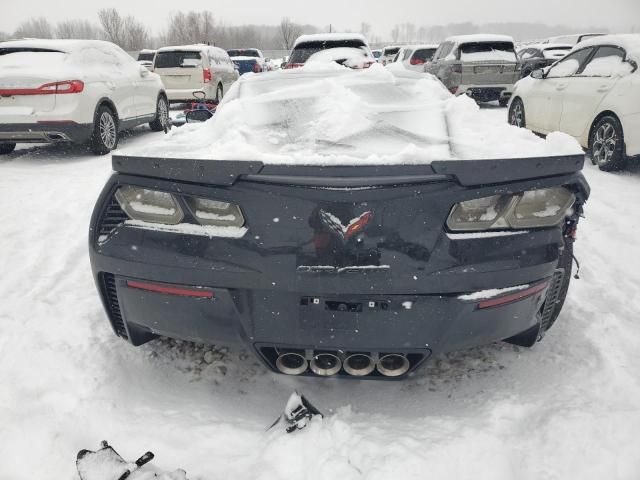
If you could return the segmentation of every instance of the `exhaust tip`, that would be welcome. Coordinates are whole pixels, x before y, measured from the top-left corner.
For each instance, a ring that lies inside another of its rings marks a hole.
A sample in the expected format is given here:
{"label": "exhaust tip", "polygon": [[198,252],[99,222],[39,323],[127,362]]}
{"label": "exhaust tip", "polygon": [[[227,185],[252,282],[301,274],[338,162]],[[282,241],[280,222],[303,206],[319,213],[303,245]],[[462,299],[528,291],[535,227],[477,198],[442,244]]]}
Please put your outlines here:
{"label": "exhaust tip", "polygon": [[372,357],[364,353],[351,353],[345,358],[343,366],[344,370],[350,375],[355,376],[366,376],[373,372],[376,365]]}
{"label": "exhaust tip", "polygon": [[286,352],[279,355],[276,361],[276,368],[281,372],[288,375],[299,375],[305,372],[308,366],[307,361],[303,354],[295,352]]}
{"label": "exhaust tip", "polygon": [[323,352],[321,353],[316,353],[310,363],[310,368],[316,375],[323,376],[330,376],[339,372],[342,366],[341,360],[335,354]]}
{"label": "exhaust tip", "polygon": [[404,355],[398,354],[387,354],[382,356],[381,356],[377,364],[378,371],[383,375],[389,377],[396,377],[401,376],[408,372],[410,365],[409,361]]}

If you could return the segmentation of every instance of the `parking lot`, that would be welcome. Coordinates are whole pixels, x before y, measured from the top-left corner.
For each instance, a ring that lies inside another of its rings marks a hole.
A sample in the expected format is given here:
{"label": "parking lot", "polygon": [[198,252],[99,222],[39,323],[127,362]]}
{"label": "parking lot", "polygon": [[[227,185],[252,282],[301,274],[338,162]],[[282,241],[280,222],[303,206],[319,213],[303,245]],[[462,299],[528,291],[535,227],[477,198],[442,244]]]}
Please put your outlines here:
{"label": "parking lot", "polygon": [[[112,335],[93,283],[87,252],[87,226],[98,194],[111,172],[111,156],[94,157],[83,145],[22,146],[0,160],[1,249],[5,272],[0,279],[4,307],[0,312],[0,383],[13,386],[0,392],[0,421],[3,438],[3,478],[22,477],[24,452],[28,452],[30,478],[49,478],[52,470],[58,478],[73,478],[74,452],[107,438],[125,456],[134,457],[152,448],[160,468],[184,468],[194,478],[477,478],[533,478],[632,478],[640,469],[637,434],[640,429],[640,350],[640,326],[638,322],[640,266],[636,250],[640,237],[640,221],[636,212],[640,199],[640,169],[633,165],[624,172],[604,173],[586,161],[585,174],[592,188],[586,218],[580,224],[575,253],[581,265],[579,281],[573,281],[567,303],[556,326],[542,343],[529,350],[502,343],[435,357],[404,382],[375,382],[287,377],[270,373],[247,351],[161,339],[137,349]],[[278,430],[266,431],[294,389],[302,392],[327,416],[300,435],[289,436]],[[144,125],[121,137],[120,148],[142,145],[159,135]],[[491,105],[481,110],[486,119],[507,118],[506,109]]]}

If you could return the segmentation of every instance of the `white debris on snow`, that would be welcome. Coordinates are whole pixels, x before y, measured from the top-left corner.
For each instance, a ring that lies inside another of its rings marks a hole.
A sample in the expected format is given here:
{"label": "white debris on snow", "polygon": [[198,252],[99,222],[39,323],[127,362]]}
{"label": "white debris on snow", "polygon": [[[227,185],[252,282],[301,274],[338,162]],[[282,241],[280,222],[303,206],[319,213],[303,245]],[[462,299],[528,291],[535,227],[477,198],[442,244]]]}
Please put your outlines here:
{"label": "white debris on snow", "polygon": [[149,230],[190,235],[224,238],[232,238],[236,239],[241,238],[245,235],[248,230],[246,227],[220,226],[192,224],[190,223],[183,223],[175,225],[168,225],[148,222],[137,220],[127,220],[125,223],[126,226]]}

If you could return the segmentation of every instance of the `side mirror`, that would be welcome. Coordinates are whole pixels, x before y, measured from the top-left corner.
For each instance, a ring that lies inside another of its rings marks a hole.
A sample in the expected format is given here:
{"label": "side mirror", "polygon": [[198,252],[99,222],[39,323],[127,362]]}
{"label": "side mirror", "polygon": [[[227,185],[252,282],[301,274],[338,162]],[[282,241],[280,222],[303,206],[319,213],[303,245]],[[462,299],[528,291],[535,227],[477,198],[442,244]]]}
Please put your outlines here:
{"label": "side mirror", "polygon": [[531,77],[535,79],[542,79],[547,78],[543,69],[536,69],[531,73]]}

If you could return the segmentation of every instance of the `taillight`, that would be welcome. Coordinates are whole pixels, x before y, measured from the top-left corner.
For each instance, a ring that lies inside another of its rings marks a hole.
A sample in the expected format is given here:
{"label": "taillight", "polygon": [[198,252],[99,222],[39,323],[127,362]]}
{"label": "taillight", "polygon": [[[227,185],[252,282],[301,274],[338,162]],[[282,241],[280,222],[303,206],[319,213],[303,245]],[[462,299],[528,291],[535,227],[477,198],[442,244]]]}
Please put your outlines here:
{"label": "taillight", "polygon": [[211,79],[213,78],[211,70],[208,68],[204,68],[203,71],[203,80],[206,84],[207,83],[213,80]]}
{"label": "taillight", "polygon": [[300,63],[290,63],[285,66],[285,69],[291,69],[298,68],[304,66],[304,64]]}
{"label": "taillight", "polygon": [[262,72],[262,68],[256,61],[253,66],[253,71],[254,73],[258,73]]}
{"label": "taillight", "polygon": [[55,82],[44,84],[37,88],[23,89],[0,89],[0,95],[4,96],[25,95],[39,95],[60,94],[81,93],[84,89],[84,82],[77,80],[68,80],[66,81]]}
{"label": "taillight", "polygon": [[413,58],[410,60],[410,64],[413,65],[422,65],[425,63],[424,60],[417,58]]}

